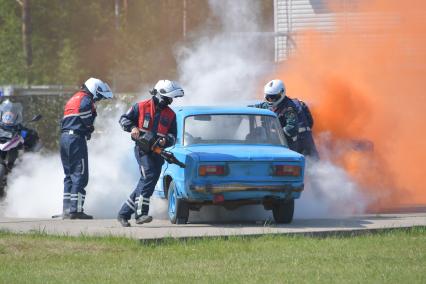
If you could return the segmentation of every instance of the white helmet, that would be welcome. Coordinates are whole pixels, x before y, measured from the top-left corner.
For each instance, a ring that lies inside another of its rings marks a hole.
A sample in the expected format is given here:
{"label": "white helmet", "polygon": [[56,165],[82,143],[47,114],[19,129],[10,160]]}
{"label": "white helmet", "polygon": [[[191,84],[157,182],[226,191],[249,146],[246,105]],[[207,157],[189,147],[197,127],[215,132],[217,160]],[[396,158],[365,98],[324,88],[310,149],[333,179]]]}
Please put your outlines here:
{"label": "white helmet", "polygon": [[87,89],[93,96],[94,100],[108,99],[112,99],[113,95],[113,94],[110,88],[107,83],[105,83],[99,79],[93,78],[89,78],[84,84],[84,85]]}
{"label": "white helmet", "polygon": [[182,88],[177,82],[168,80],[159,80],[154,87],[153,94],[154,95],[159,94],[157,95],[164,96],[170,98],[184,97],[184,92]]}
{"label": "white helmet", "polygon": [[286,89],[284,84],[281,80],[277,79],[274,79],[266,84],[264,87],[264,97],[271,107],[275,107],[285,98],[286,94]]}
{"label": "white helmet", "polygon": [[173,98],[182,97],[184,96],[184,92],[182,88],[177,82],[168,80],[159,80],[152,90],[149,92],[158,99],[158,102],[160,107],[164,107],[172,103],[173,99]]}

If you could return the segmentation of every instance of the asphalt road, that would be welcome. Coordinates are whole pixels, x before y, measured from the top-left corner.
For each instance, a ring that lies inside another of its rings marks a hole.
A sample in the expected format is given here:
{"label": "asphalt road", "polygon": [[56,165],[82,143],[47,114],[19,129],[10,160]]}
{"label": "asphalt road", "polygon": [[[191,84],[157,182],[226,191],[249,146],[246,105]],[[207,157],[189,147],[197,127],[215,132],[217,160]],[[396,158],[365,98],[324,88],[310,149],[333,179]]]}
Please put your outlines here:
{"label": "asphalt road", "polygon": [[339,219],[295,219],[293,223],[288,225],[278,225],[273,223],[253,222],[209,223],[194,223],[183,225],[173,225],[167,220],[154,220],[151,224],[137,225],[132,222],[132,227],[124,228],[115,220],[111,219],[79,220],[39,219],[21,219],[0,217],[0,230],[24,233],[33,232],[39,232],[56,235],[64,235],[77,236],[81,235],[100,236],[123,236],[148,241],[157,240],[169,237],[176,238],[182,238],[216,236],[279,234],[313,234],[356,233],[360,233],[366,230],[377,230],[395,228],[401,228],[417,226],[426,226],[426,210],[417,210],[422,212],[406,213],[393,213],[362,215]]}

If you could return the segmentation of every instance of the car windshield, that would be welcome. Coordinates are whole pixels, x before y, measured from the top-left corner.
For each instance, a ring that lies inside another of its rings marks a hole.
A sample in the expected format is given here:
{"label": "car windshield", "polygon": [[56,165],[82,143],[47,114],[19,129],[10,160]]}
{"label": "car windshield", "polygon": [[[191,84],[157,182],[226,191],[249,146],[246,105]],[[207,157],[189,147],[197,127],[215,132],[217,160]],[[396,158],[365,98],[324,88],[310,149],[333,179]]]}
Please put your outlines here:
{"label": "car windshield", "polygon": [[183,145],[204,144],[252,144],[287,145],[283,132],[276,117],[267,115],[235,114],[215,114],[213,115],[198,115],[186,117],[184,125],[184,130]]}

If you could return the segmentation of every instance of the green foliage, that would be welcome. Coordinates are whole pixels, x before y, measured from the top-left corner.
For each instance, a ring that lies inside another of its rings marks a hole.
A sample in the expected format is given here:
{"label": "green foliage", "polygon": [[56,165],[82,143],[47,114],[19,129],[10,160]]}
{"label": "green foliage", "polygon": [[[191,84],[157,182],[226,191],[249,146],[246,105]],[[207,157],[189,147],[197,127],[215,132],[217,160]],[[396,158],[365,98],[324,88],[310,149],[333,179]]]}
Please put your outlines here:
{"label": "green foliage", "polygon": [[[187,38],[183,39],[183,0],[142,0],[132,1],[119,0],[120,6],[118,17],[114,13],[114,0],[35,0],[30,2],[32,25],[31,39],[33,55],[32,65],[29,71],[32,79],[32,84],[79,85],[89,76],[98,77],[111,83],[115,89],[122,92],[139,90],[142,85],[152,84],[160,78],[176,78],[175,47],[190,40],[193,32],[200,31],[199,27],[204,26],[210,17],[208,0],[186,0],[187,16]],[[21,84],[26,82],[26,75],[24,55],[22,50],[21,17],[22,9],[16,0],[0,0],[0,84]],[[266,19],[272,20],[272,1],[257,0]]]}
{"label": "green foliage", "polygon": [[23,57],[20,18],[20,10],[16,1],[6,0],[0,0],[0,85],[5,84],[19,84],[25,82],[25,67]]}
{"label": "green foliage", "polygon": [[77,0],[71,1],[49,0],[32,1],[33,37],[33,53],[34,57],[32,70],[34,84],[51,84],[55,85],[72,84],[78,85],[89,76],[99,76],[106,79],[102,71],[111,68],[111,63],[104,59],[109,57],[104,54],[109,48],[101,48],[109,39],[110,31],[113,24],[113,7],[109,1],[87,1]]}
{"label": "green foliage", "polygon": [[[114,0],[32,0],[31,4],[33,61],[30,71],[33,85],[39,84],[80,86],[89,76],[98,77],[106,81],[118,92],[139,92],[142,88],[153,84],[160,78],[177,78],[176,71],[175,47],[181,44],[190,46],[194,33],[205,33],[206,23],[210,23],[212,19],[207,0],[186,0],[187,8],[187,37],[183,39],[183,2],[176,0],[147,0],[127,1],[129,7],[124,7],[125,0],[119,1],[121,5],[118,23],[114,13]],[[24,56],[22,49],[21,18],[22,9],[17,0],[0,0],[0,85],[19,84],[26,84],[26,72]],[[42,121],[33,126],[38,130],[46,149],[56,150],[59,136],[59,124],[68,95],[64,96],[16,96],[13,100],[23,103],[26,119],[40,112],[44,117]],[[273,19],[271,15],[273,1],[257,0],[265,19]],[[219,25],[209,24],[207,31],[212,33]]]}
{"label": "green foliage", "polygon": [[[180,1],[147,1],[128,1],[130,7],[125,11],[121,5],[119,26],[114,15],[114,1],[94,0],[74,0],[70,1],[54,0],[31,1],[33,63],[30,70],[34,84],[52,84],[56,85],[71,84],[78,85],[90,76],[98,77],[113,82],[123,89],[137,89],[143,80],[153,81],[158,79],[158,73],[166,71],[166,76],[173,75],[174,63],[172,47],[181,37],[179,17],[169,15],[177,15],[181,6]],[[25,66],[22,49],[21,20],[21,8],[16,0],[0,0],[0,84],[21,84],[25,82]],[[125,1],[120,1],[122,6]],[[164,19],[168,19],[166,25]]]}
{"label": "green foliage", "polygon": [[60,82],[61,84],[70,85],[74,84],[80,80],[80,78],[83,78],[86,72],[82,69],[79,68],[79,61],[75,44],[68,39],[65,39],[58,55],[58,75],[57,82]]}

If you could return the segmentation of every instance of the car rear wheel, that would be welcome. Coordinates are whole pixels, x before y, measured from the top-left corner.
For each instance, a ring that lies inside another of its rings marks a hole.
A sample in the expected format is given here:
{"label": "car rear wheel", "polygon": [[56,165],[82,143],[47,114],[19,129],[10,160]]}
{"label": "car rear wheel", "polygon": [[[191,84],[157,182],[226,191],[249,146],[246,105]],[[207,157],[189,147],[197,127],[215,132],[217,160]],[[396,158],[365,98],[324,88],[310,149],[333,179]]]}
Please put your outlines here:
{"label": "car rear wheel", "polygon": [[168,213],[171,223],[176,224],[185,224],[188,222],[189,212],[189,207],[187,203],[183,200],[177,198],[176,186],[174,181],[172,181],[169,186],[168,193]]}
{"label": "car rear wheel", "polygon": [[284,200],[279,202],[275,204],[274,205],[272,209],[273,213],[273,216],[276,223],[281,223],[286,224],[291,223],[293,219],[294,209],[294,199],[290,199],[292,200],[284,201]]}

